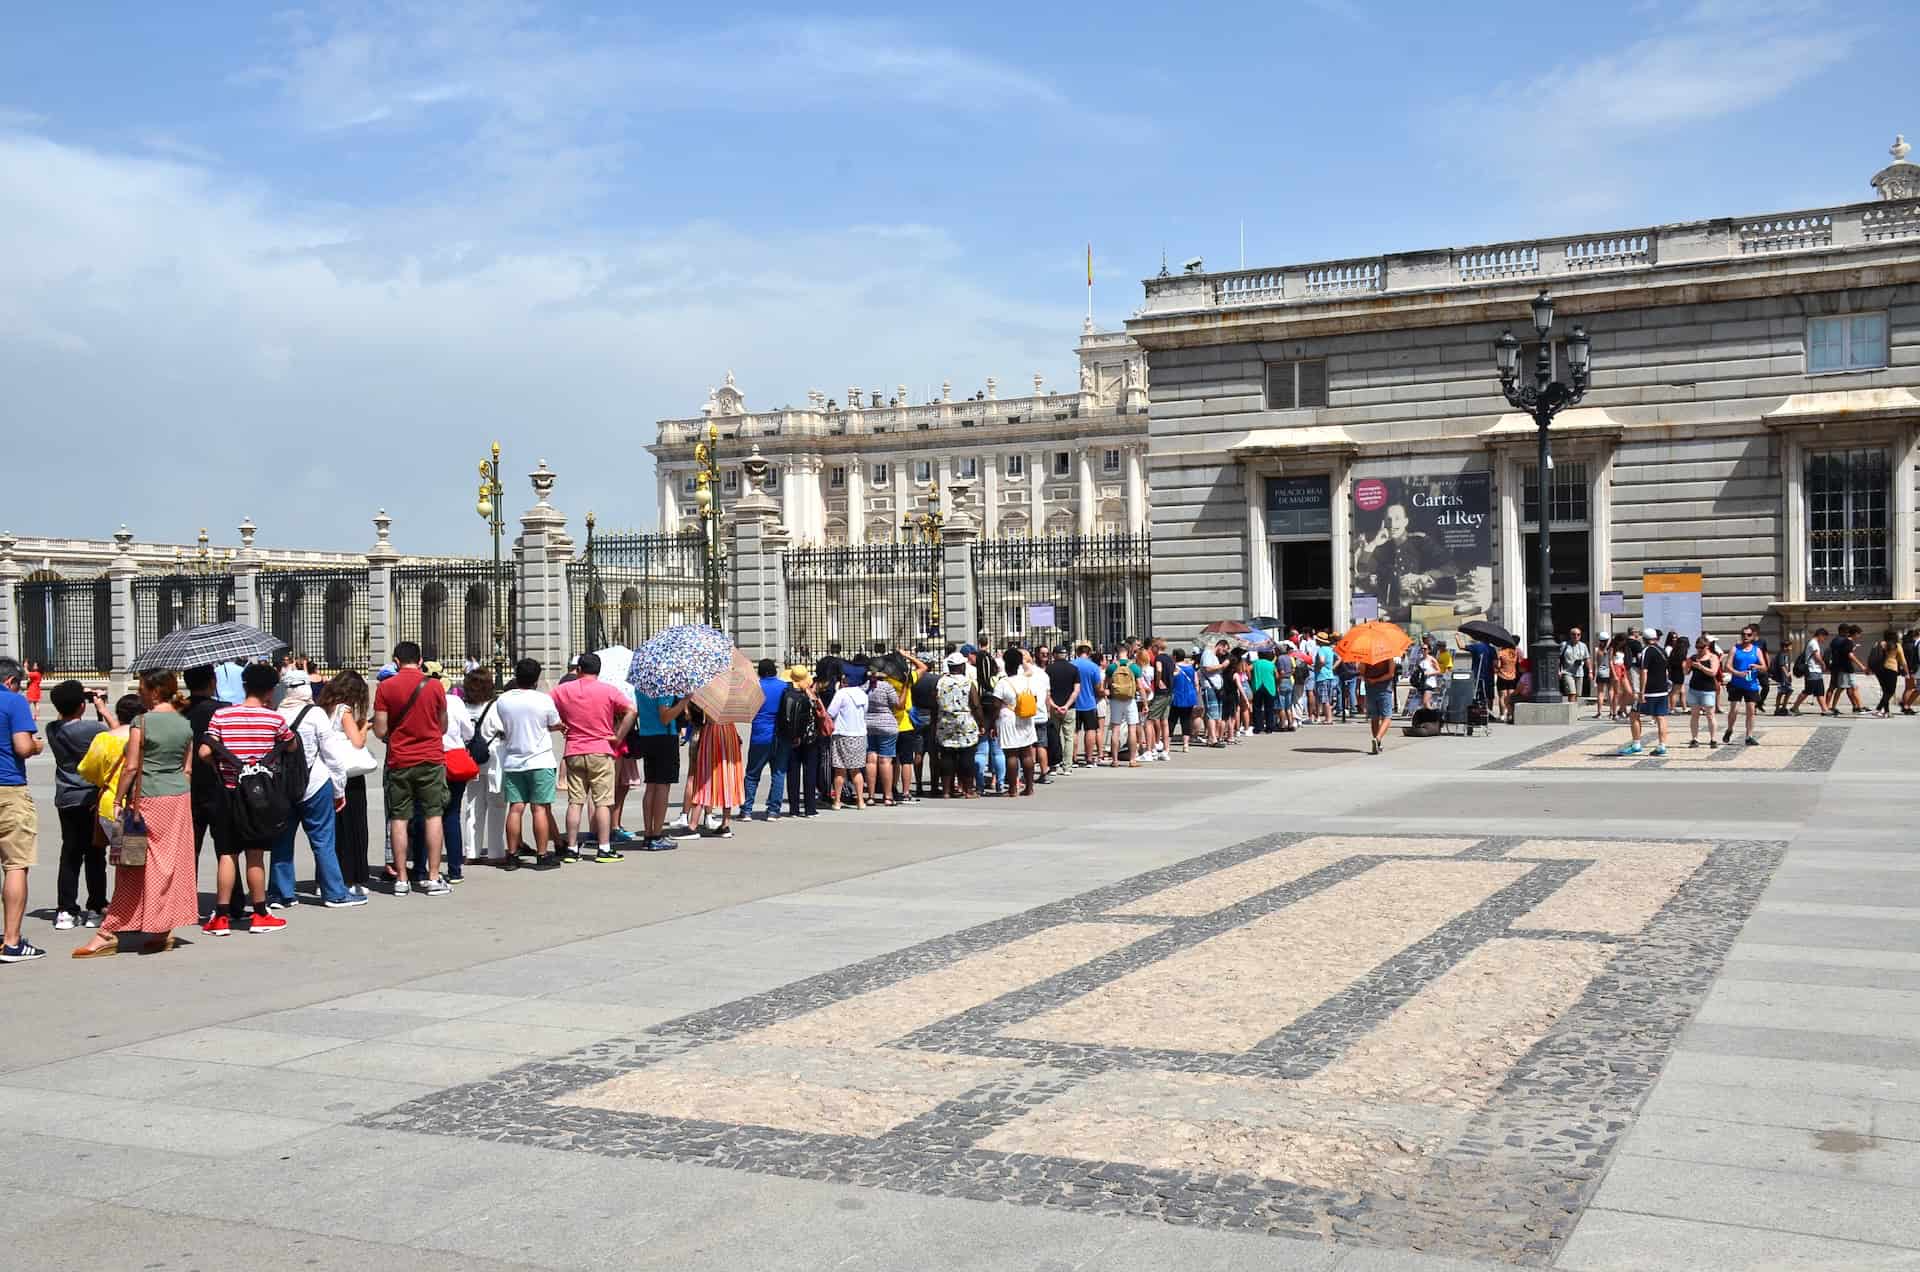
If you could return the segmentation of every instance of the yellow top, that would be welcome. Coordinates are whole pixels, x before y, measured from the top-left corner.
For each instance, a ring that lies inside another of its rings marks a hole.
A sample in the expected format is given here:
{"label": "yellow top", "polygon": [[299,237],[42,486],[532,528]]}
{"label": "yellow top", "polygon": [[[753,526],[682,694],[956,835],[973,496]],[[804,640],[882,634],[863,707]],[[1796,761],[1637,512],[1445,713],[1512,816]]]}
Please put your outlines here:
{"label": "yellow top", "polygon": [[127,740],[109,731],[97,734],[77,766],[77,771],[82,778],[100,789],[98,816],[110,820],[115,817],[117,792]]}

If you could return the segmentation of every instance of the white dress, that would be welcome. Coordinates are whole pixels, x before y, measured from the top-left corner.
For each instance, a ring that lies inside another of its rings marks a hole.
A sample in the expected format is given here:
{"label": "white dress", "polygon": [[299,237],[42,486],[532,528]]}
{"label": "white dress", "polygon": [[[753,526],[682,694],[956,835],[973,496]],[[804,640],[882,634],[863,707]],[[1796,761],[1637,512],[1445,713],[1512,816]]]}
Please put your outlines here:
{"label": "white dress", "polygon": [[[463,855],[468,860],[500,861],[507,853],[505,830],[506,805],[502,785],[500,732],[496,711],[485,703],[477,713],[463,704],[469,716],[467,731],[469,739],[478,726],[492,743],[490,758],[480,768],[478,776],[467,783],[461,811]],[[449,730],[452,725],[450,710]]]}
{"label": "white dress", "polygon": [[1044,679],[1022,676],[1003,676],[995,686],[995,694],[1007,705],[998,715],[996,727],[999,741],[1003,751],[1024,749],[1035,745],[1037,741],[1036,725],[1039,715],[1021,720],[1015,709],[1019,694],[1023,688],[1034,695],[1036,706],[1045,699],[1046,691]]}

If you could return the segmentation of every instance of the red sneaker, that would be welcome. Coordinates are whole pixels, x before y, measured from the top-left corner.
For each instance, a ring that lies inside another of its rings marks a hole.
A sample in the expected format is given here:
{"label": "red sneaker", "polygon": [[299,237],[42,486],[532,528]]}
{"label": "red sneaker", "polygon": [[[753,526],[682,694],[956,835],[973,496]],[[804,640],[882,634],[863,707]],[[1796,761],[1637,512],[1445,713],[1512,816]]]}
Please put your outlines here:
{"label": "red sneaker", "polygon": [[223,937],[231,934],[232,930],[228,914],[216,912],[208,918],[201,928],[203,934],[216,937]]}
{"label": "red sneaker", "polygon": [[252,918],[250,930],[255,934],[276,931],[287,926],[286,921],[272,914],[257,914]]}

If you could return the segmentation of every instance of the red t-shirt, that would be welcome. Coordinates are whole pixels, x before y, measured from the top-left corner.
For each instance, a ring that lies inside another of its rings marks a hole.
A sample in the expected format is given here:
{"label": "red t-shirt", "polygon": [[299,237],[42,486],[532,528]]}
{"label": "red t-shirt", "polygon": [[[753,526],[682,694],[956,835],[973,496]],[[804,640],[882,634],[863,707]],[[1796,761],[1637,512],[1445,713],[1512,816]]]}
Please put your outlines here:
{"label": "red t-shirt", "polygon": [[564,755],[613,755],[612,734],[618,718],[632,705],[616,687],[592,677],[583,677],[555,686],[551,695],[561,720],[567,727]]}
{"label": "red t-shirt", "polygon": [[375,712],[385,712],[390,732],[387,738],[387,766],[391,769],[402,769],[429,763],[444,763],[445,749],[443,741],[447,714],[445,688],[437,679],[429,680],[402,719],[401,712],[425,675],[418,666],[407,666],[378,685],[374,702]]}
{"label": "red t-shirt", "polygon": [[[225,706],[214,712],[208,723],[206,738],[220,742],[240,761],[251,761],[266,755],[277,742],[292,737],[286,718],[273,709],[249,704]],[[236,786],[239,768],[222,756],[218,761],[221,779],[228,788]],[[309,757],[310,765],[316,757]]]}

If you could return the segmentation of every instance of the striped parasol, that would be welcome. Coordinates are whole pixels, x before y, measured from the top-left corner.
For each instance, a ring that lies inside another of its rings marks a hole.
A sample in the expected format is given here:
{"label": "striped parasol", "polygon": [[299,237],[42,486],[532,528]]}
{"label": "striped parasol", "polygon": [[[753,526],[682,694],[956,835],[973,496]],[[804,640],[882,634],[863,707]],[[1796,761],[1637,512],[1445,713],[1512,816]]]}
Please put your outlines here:
{"label": "striped parasol", "polygon": [[256,628],[233,622],[206,623],[172,632],[142,650],[132,661],[128,670],[135,672],[154,670],[181,670],[232,661],[247,662],[270,660],[288,647],[286,642]]}
{"label": "striped parasol", "polygon": [[728,671],[732,666],[735,649],[733,642],[723,631],[701,624],[682,624],[663,629],[634,651],[627,679],[639,691],[655,697],[680,697],[689,695]]}

